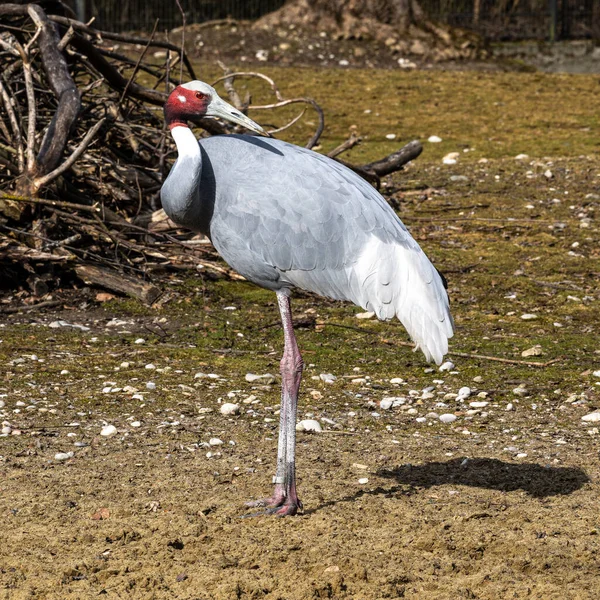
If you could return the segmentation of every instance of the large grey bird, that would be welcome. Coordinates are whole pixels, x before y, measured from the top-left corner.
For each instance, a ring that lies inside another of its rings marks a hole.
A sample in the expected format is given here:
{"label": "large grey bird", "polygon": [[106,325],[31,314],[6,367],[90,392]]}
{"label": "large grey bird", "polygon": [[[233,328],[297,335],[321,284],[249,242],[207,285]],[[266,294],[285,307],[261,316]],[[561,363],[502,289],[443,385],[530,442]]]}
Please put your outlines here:
{"label": "large grey bird", "polygon": [[296,287],[335,299],[349,300],[385,320],[397,316],[427,359],[441,363],[454,329],[447,294],[440,275],[387,202],[371,185],[349,169],[318,153],[279,140],[249,135],[223,135],[197,141],[187,122],[206,116],[222,118],[260,134],[265,134],[259,125],[222,100],[211,86],[197,80],[176,87],[165,104],[165,118],[177,146],[178,158],[161,190],[162,206],[169,217],[179,225],[207,235],[226,262],[249,281],[276,293],[284,331],[284,353],[281,361],[282,395],[274,495],[248,505],[266,507],[260,514],[294,515],[302,506],[296,491],[295,446],[297,403],[303,364],[293,330],[289,293]]}

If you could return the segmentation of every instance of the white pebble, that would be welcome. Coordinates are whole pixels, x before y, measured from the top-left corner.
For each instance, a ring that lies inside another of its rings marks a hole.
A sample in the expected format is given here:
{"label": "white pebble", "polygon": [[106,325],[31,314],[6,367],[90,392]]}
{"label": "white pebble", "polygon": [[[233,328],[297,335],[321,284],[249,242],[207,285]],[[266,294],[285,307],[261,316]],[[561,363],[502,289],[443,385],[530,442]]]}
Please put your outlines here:
{"label": "white pebble", "polygon": [[337,377],[330,373],[323,373],[319,375],[320,379],[326,383],[333,383],[336,381]]}
{"label": "white pebble", "polygon": [[594,377],[600,378],[600,370],[597,370],[592,373]]}
{"label": "white pebble", "polygon": [[150,390],[152,390],[156,389],[156,384],[153,382],[147,382],[146,384],[146,388]]}
{"label": "white pebble", "polygon": [[375,315],[375,313],[370,311],[368,312],[357,313],[355,316],[355,318],[360,319],[372,319]]}
{"label": "white pebble", "polygon": [[458,396],[457,398],[461,398],[463,399],[468,398],[471,394],[471,388],[466,386],[459,389]]}
{"label": "white pebble", "polygon": [[519,387],[513,389],[513,393],[516,395],[520,396],[524,396],[528,393],[526,388],[522,387],[519,386]]}
{"label": "white pebble", "polygon": [[155,365],[151,363],[145,365],[145,369],[149,370],[153,370],[156,369]]}
{"label": "white pebble", "polygon": [[130,423],[131,427],[138,428],[141,426],[141,422],[139,421],[134,421]]}
{"label": "white pebble", "polygon": [[593,412],[582,417],[582,420],[586,422],[600,422],[600,412]]}
{"label": "white pebble", "polygon": [[369,479],[367,478],[360,478],[358,481],[359,484],[363,485],[368,483]]}
{"label": "white pebble", "polygon": [[521,319],[524,320],[534,320],[538,318],[539,317],[535,314],[530,313],[526,313],[521,315]]}
{"label": "white pebble", "polygon": [[299,422],[296,426],[296,431],[303,431],[322,432],[322,428],[319,422],[315,420],[311,419],[307,419]]}
{"label": "white pebble", "polygon": [[396,138],[396,134],[388,134],[384,137],[389,140],[394,140]]}
{"label": "white pebble", "polygon": [[442,138],[436,135],[431,135],[428,139],[427,141],[431,143],[438,143],[442,142]]}
{"label": "white pebble", "polygon": [[446,413],[439,416],[439,420],[443,423],[448,424],[453,422],[457,420],[457,419],[456,415],[448,413]]}
{"label": "white pebble", "polygon": [[530,157],[526,154],[517,154],[519,155],[515,156],[515,160],[526,160]]}
{"label": "white pebble", "polygon": [[118,432],[117,431],[116,427],[112,425],[107,425],[102,428],[100,435],[101,435],[105,437],[109,437],[114,435]]}
{"label": "white pebble", "polygon": [[75,453],[71,452],[64,453],[60,452],[55,454],[54,459],[58,461],[64,461],[69,459],[73,457]]}
{"label": "white pebble", "polygon": [[139,338],[134,341],[135,344],[143,344],[145,343],[145,339],[143,338]]}
{"label": "white pebble", "polygon": [[517,460],[518,459],[526,458],[527,457],[527,453],[518,453],[516,456]]}
{"label": "white pebble", "polygon": [[380,401],[379,405],[382,410],[388,410],[393,407],[394,402],[394,398],[390,397],[389,398],[385,398]]}
{"label": "white pebble", "polygon": [[209,445],[212,446],[218,446],[223,444],[223,442],[221,439],[217,438],[211,438],[209,441]]}
{"label": "white pebble", "polygon": [[269,373],[261,375],[249,373],[245,374],[245,380],[248,382],[255,382],[255,381],[264,383],[269,384],[275,382],[275,376]]}
{"label": "white pebble", "polygon": [[452,152],[444,156],[442,160],[443,164],[449,165],[453,165],[457,163],[457,159],[459,158],[460,154],[457,152]]}
{"label": "white pebble", "polygon": [[397,377],[389,380],[391,384],[400,384],[404,383],[404,380],[402,378],[398,377]]}
{"label": "white pebble", "polygon": [[446,361],[439,367],[439,371],[450,371],[454,369],[455,367],[454,363],[450,361]]}
{"label": "white pebble", "polygon": [[225,403],[221,405],[220,410],[221,414],[226,415],[232,415],[239,414],[240,410],[240,406],[238,404],[232,403]]}
{"label": "white pebble", "polygon": [[69,374],[69,371],[64,369],[60,372],[61,375],[65,375]]}
{"label": "white pebble", "polygon": [[513,411],[514,409],[514,405],[512,403],[508,403],[505,409],[507,411]]}
{"label": "white pebble", "polygon": [[8,425],[6,425],[2,427],[1,432],[4,435],[8,435],[12,432],[12,428]]}
{"label": "white pebble", "polygon": [[481,408],[485,407],[490,403],[486,401],[475,401],[469,403],[469,406],[473,408]]}

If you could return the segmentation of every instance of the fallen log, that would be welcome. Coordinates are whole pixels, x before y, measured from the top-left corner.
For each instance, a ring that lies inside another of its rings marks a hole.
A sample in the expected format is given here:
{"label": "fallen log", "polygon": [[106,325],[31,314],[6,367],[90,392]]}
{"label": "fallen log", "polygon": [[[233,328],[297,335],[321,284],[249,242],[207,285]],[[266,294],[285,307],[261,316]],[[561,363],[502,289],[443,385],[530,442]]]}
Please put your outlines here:
{"label": "fallen log", "polygon": [[104,268],[92,265],[80,265],[75,267],[75,271],[77,275],[84,283],[102,287],[109,290],[130,296],[137,299],[146,304],[151,305],[162,295],[162,291],[157,287],[151,284],[142,282],[138,279]]}

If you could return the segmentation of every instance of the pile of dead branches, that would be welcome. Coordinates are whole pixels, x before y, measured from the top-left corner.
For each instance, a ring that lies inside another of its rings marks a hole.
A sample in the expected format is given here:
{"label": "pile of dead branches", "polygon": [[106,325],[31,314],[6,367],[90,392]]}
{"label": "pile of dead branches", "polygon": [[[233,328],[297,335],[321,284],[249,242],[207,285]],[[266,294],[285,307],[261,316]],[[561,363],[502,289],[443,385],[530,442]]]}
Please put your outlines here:
{"label": "pile of dead branches", "polygon": [[[0,4],[0,270],[29,275],[35,292],[36,274],[51,272],[54,278],[66,273],[108,288],[132,294],[152,303],[158,291],[126,276],[148,277],[155,269],[206,267],[211,273],[231,274],[217,259],[208,241],[177,230],[160,209],[160,189],[175,157],[175,150],[164,125],[162,107],[169,93],[180,81],[198,78],[183,48],[156,38],[154,30],[148,39],[101,31],[74,19],[60,3],[52,3],[52,11],[37,4]],[[306,147],[315,147],[324,128],[324,112],[311,98],[284,99],[273,80],[259,73],[231,73],[226,70],[222,80],[232,103],[245,113],[251,105],[250,97],[241,98],[234,85],[237,78],[258,76],[273,92],[274,102],[253,109],[272,110],[293,104],[304,105],[300,114],[275,132],[291,127],[303,116],[306,107],[317,112],[318,124]],[[368,166],[349,166],[377,185],[380,177],[397,170],[421,152],[420,143],[413,142],[396,153]],[[230,133],[231,128],[208,118],[201,123],[205,135]],[[335,157],[361,140],[353,137],[329,154]],[[151,48],[160,48],[165,58],[159,62]]]}

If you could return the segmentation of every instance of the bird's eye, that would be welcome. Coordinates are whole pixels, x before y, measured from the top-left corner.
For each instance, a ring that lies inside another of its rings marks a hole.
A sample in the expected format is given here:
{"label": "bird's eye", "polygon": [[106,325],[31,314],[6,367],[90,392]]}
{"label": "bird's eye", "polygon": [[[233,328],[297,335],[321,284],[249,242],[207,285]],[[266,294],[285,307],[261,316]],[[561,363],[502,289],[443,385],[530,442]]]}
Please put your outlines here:
{"label": "bird's eye", "polygon": [[205,94],[201,92],[196,92],[195,95],[197,99],[202,99],[206,97],[206,94]]}

